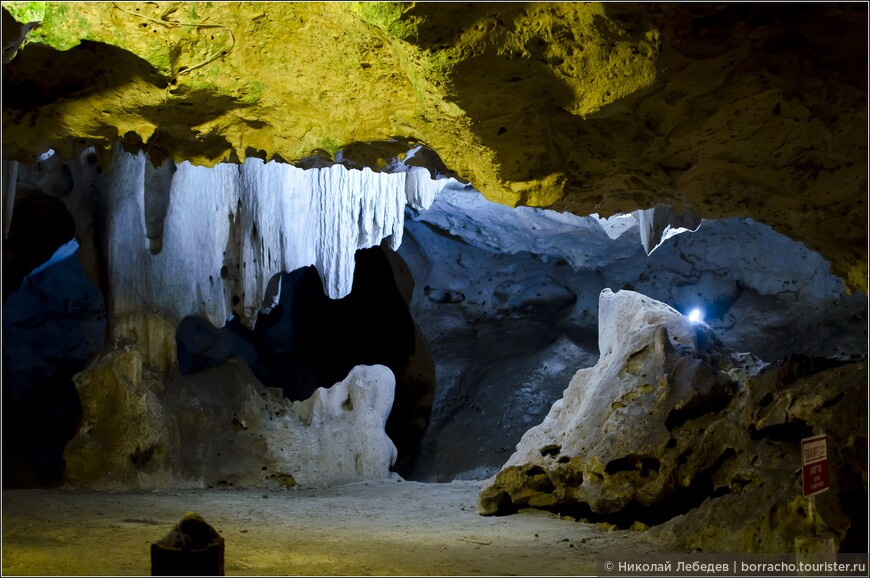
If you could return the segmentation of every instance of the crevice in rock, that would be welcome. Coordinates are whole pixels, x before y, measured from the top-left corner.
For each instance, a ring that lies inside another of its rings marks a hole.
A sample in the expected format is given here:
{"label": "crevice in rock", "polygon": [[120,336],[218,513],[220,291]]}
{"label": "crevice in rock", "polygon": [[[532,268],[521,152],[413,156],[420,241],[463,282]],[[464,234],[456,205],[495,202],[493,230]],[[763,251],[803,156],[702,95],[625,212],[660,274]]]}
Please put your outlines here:
{"label": "crevice in rock", "polygon": [[732,448],[728,448],[719,456],[711,466],[698,472],[687,487],[678,488],[667,497],[653,505],[642,505],[634,499],[617,511],[605,514],[592,512],[588,504],[584,502],[568,505],[559,505],[541,508],[562,515],[568,515],[580,520],[596,523],[604,522],[616,525],[619,529],[629,529],[634,522],[640,522],[648,526],[658,525],[698,507],[707,499],[713,499],[732,493],[728,485],[716,486],[713,477],[726,461],[738,453]]}
{"label": "crevice in rock", "polygon": [[691,447],[690,447],[685,450],[677,457],[676,464],[681,465],[686,463],[693,450]]}
{"label": "crevice in rock", "polygon": [[555,444],[547,445],[540,449],[541,456],[551,456],[555,457],[560,453],[561,449],[561,445]]}
{"label": "crevice in rock", "polygon": [[555,490],[555,486],[546,471],[541,466],[534,466],[526,471],[526,475],[528,480],[525,486],[535,491],[545,494],[553,492]]}
{"label": "crevice in rock", "polygon": [[36,190],[18,190],[16,197],[14,210],[15,218],[12,222],[8,237],[3,241],[3,270],[2,281],[3,303],[18,288],[29,273],[50,258],[55,251],[74,236],[75,230],[73,219],[61,200]]}
{"label": "crevice in rock", "polygon": [[508,492],[504,491],[499,493],[492,499],[493,511],[492,515],[497,517],[508,516],[515,514],[519,511],[519,507],[513,502]]}
{"label": "crevice in rock", "polygon": [[755,424],[750,425],[749,432],[751,439],[755,440],[764,439],[768,439],[772,441],[799,444],[803,438],[814,436],[813,428],[807,424],[807,422],[799,418],[794,418],[780,424],[776,424],[757,429]]}
{"label": "crevice in rock", "polygon": [[801,378],[806,377],[830,369],[853,363],[849,360],[824,357],[813,357],[802,354],[793,354],[783,361],[782,367],[779,371],[778,380],[780,385],[787,385],[795,382]]}
{"label": "crevice in rock", "polygon": [[839,551],[842,553],[865,552],[867,547],[868,525],[867,511],[868,503],[868,494],[859,476],[852,471],[847,474],[845,470],[841,470],[838,481],[841,487],[839,494],[840,507],[846,512],[850,514],[851,523],[844,537],[841,542]]}
{"label": "crevice in rock", "polygon": [[680,408],[676,408],[670,411],[665,421],[665,427],[670,431],[685,424],[687,421],[695,419],[707,414],[717,413],[724,410],[730,403],[732,399],[732,388],[717,383],[708,393],[700,393],[694,396]]}
{"label": "crevice in rock", "polygon": [[845,396],[845,392],[841,392],[833,397],[825,401],[819,408],[820,410],[829,408],[833,406],[843,400]]}
{"label": "crevice in rock", "polygon": [[631,455],[612,460],[605,465],[605,474],[612,475],[619,472],[641,472],[642,477],[646,477],[649,471],[653,471],[658,472],[661,464],[660,460],[651,456],[642,456]]}

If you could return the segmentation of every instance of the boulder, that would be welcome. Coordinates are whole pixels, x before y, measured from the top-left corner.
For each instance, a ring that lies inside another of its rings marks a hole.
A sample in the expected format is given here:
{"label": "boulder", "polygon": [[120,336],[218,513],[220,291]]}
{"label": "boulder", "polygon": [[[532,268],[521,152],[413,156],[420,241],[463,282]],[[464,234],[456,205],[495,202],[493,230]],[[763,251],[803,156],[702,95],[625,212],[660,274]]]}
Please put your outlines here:
{"label": "boulder", "polygon": [[[832,467],[844,484],[818,499],[818,526],[847,541],[850,527],[866,508],[866,414],[859,410],[866,405],[866,362],[835,368],[836,363],[807,361],[797,370],[794,359],[782,367],[766,367],[751,355],[728,350],[704,323],[694,323],[674,309],[635,292],[603,290],[599,297],[599,362],[593,367],[579,370],[542,423],[528,431],[502,469],[486,482],[479,496],[478,511],[485,515],[512,513],[523,507],[544,508],[591,521],[606,521],[628,529],[635,521],[653,527],[650,533],[681,547],[723,551],[794,551],[794,536],[809,531],[808,511],[800,490],[800,438],[827,432],[832,448]],[[828,371],[802,380],[795,378],[821,368]],[[858,496],[864,506],[848,506]]]}

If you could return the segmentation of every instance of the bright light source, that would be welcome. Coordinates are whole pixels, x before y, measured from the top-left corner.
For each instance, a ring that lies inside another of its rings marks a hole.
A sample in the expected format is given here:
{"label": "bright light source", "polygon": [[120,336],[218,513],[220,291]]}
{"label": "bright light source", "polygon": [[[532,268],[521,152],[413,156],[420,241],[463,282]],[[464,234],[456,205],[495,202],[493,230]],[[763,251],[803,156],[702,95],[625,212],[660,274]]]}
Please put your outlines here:
{"label": "bright light source", "polygon": [[695,308],[688,314],[688,318],[691,322],[696,323],[703,321],[703,313],[699,308]]}

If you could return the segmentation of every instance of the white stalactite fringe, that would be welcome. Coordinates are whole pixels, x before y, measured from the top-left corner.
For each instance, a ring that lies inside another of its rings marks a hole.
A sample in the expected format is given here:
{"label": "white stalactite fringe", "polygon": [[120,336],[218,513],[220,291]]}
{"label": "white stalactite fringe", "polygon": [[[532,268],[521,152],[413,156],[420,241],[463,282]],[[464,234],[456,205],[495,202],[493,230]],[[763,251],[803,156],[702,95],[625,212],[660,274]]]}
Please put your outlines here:
{"label": "white stalactite fringe", "polygon": [[266,294],[267,284],[275,274],[310,265],[316,266],[327,294],[334,300],[348,295],[352,286],[355,251],[376,245],[388,237],[394,250],[401,244],[406,203],[426,209],[443,184],[415,172],[409,180],[406,173],[375,173],[369,169],[351,170],[337,164],[328,168],[304,170],[280,163],[251,158],[241,165],[221,164],[209,169],[182,162],[172,176],[163,228],[162,251],[153,255],[146,242],[145,201],[146,154],[129,154],[118,148],[111,170],[104,174],[102,186],[108,200],[109,277],[114,311],[118,317],[144,311],[157,313],[175,323],[185,316],[195,313],[221,327],[232,313],[239,316],[245,325],[252,326]]}

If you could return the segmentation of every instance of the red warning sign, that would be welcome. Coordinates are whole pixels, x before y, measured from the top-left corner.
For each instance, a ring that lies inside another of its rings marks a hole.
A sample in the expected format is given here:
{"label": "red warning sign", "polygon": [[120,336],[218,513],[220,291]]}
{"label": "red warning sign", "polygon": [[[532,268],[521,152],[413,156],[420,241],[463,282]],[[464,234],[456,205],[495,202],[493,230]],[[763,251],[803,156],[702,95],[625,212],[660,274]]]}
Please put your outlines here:
{"label": "red warning sign", "polygon": [[829,478],[826,439],[826,435],[822,434],[801,440],[802,460],[803,496],[807,497],[823,492],[829,488]]}

